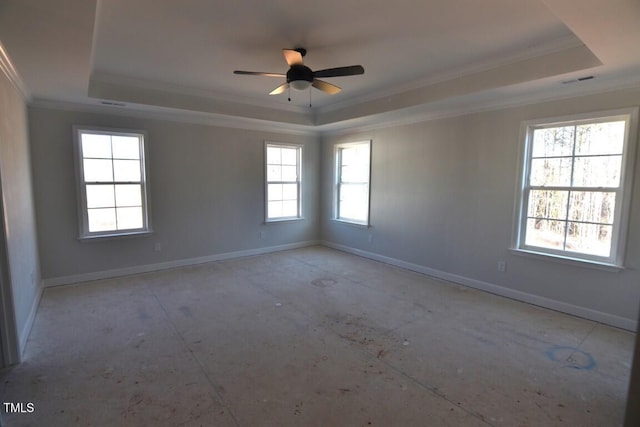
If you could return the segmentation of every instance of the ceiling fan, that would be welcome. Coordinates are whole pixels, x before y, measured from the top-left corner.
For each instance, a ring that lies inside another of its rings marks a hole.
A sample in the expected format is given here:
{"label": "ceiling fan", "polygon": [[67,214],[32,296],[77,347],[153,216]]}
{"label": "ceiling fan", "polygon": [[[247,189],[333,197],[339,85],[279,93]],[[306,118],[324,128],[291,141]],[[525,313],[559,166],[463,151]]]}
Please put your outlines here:
{"label": "ceiling fan", "polygon": [[276,73],[244,71],[235,70],[233,74],[246,75],[252,75],[272,77],[286,77],[286,83],[282,84],[269,93],[269,95],[275,95],[280,94],[290,87],[296,90],[304,90],[312,86],[330,95],[339,93],[342,88],[317,78],[339,77],[344,76],[359,75],[364,73],[364,68],[360,65],[347,66],[313,71],[308,67],[303,64],[303,58],[307,52],[305,48],[296,48],[294,49],[283,49],[283,53],[286,61],[290,68],[286,74]]}

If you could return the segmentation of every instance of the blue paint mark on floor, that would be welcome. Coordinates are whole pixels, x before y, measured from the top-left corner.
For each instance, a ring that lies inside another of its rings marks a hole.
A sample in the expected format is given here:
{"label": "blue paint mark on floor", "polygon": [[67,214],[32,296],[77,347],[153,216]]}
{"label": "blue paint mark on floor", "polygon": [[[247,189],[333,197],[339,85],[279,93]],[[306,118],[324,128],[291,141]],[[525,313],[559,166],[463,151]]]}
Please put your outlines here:
{"label": "blue paint mark on floor", "polygon": [[555,362],[564,363],[563,367],[571,368],[579,370],[592,370],[597,366],[595,358],[589,353],[575,347],[569,346],[553,346],[546,350],[546,355],[551,361]]}

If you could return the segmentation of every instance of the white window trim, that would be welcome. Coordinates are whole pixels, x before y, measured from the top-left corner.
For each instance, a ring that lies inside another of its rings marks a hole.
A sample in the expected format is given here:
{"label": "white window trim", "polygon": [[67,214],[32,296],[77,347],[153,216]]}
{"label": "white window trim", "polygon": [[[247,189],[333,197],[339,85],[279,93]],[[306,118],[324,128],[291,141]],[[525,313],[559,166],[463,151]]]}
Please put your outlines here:
{"label": "white window trim", "polygon": [[[302,174],[303,144],[286,143],[270,141],[265,141],[264,146],[264,223],[280,223],[284,222],[304,220],[303,210],[302,195],[303,179]],[[268,176],[267,151],[269,146],[285,148],[292,148],[297,150],[297,175],[298,193],[297,197],[298,201],[298,215],[289,217],[271,218],[268,217],[268,183],[269,185]]]}
{"label": "white window trim", "polygon": [[[146,131],[142,130],[137,130],[91,126],[77,126],[73,126],[74,148],[74,156],[76,179],[76,192],[78,201],[77,205],[78,211],[79,240],[84,241],[90,241],[96,239],[105,239],[148,235],[152,233],[149,194],[148,169],[148,135]],[[138,229],[131,229],[119,231],[114,230],[99,232],[89,232],[87,203],[86,196],[80,134],[82,132],[87,132],[110,135],[116,134],[121,135],[138,136],[142,135],[142,148],[140,153],[142,166],[141,177],[142,191],[143,227]]]}
{"label": "white window trim", "polygon": [[[636,148],[638,137],[638,107],[634,107],[534,120],[526,121],[521,124],[520,131],[520,143],[518,167],[518,177],[515,200],[514,219],[511,250],[516,253],[573,265],[591,267],[611,271],[619,271],[624,269],[626,243],[631,205],[633,178]],[[532,145],[531,137],[533,129],[537,127],[559,125],[570,122],[576,123],[585,122],[591,123],[599,121],[607,121],[614,119],[626,121],[623,151],[623,161],[621,173],[621,187],[617,192],[620,196],[620,204],[616,203],[616,211],[614,215],[614,230],[610,257],[603,257],[524,245],[524,219],[527,215],[526,188],[530,171],[530,156]]]}
{"label": "white window trim", "polygon": [[[362,140],[362,141],[343,143],[334,145],[334,162],[333,197],[333,210],[332,219],[339,222],[364,227],[370,227],[371,189],[372,152],[372,140]],[[367,186],[367,216],[366,220],[362,221],[355,219],[340,217],[339,206],[340,197],[341,169],[341,158],[340,154],[342,149],[364,144],[368,144],[369,154],[369,170]]]}

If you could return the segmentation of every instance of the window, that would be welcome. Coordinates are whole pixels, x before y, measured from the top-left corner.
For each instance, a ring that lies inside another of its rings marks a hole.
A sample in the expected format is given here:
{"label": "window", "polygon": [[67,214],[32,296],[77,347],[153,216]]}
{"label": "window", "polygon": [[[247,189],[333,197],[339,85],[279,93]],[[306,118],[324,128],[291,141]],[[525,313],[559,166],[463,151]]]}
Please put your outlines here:
{"label": "window", "polygon": [[75,127],[76,142],[77,172],[79,191],[80,215],[80,237],[85,238],[145,233],[150,231],[147,208],[147,191],[145,161],[145,149],[146,133],[138,131],[117,131],[94,128]]}
{"label": "window", "polygon": [[301,159],[302,145],[289,145],[273,143],[266,143],[266,221],[278,221],[302,218],[301,201]]}
{"label": "window", "polygon": [[517,249],[575,259],[618,266],[622,266],[624,243],[629,206],[633,159],[633,142],[630,137],[635,135],[637,109],[630,111],[619,111],[568,119],[527,123],[523,126],[524,136],[524,151],[523,178],[520,193],[520,207],[517,242]]}
{"label": "window", "polygon": [[369,199],[370,161],[371,145],[370,141],[336,145],[335,150],[336,172],[335,199],[335,219],[343,221],[365,225],[369,225]]}

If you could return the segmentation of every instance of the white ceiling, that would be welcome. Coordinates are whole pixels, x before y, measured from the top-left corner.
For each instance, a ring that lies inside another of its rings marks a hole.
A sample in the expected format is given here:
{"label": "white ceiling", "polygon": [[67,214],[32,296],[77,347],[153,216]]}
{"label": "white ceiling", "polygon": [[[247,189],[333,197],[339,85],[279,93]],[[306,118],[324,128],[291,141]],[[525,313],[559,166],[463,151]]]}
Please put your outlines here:
{"label": "white ceiling", "polygon": [[[17,0],[0,0],[0,39],[34,101],[100,105],[104,100],[117,103],[116,109],[147,110],[278,123],[299,128],[328,129],[403,111],[435,111],[475,102],[478,108],[491,103],[577,94],[582,92],[640,85],[640,0],[368,0],[325,0],[321,2],[282,0]],[[235,69],[284,73],[288,69],[280,49],[306,47],[305,64],[314,69],[362,64],[365,75],[326,79],[344,89],[340,94],[330,96],[313,89],[310,109],[308,92],[291,91],[291,103],[286,94],[269,97],[268,92],[285,81],[278,78],[233,75]],[[593,74],[594,79],[572,84],[561,83]]]}

